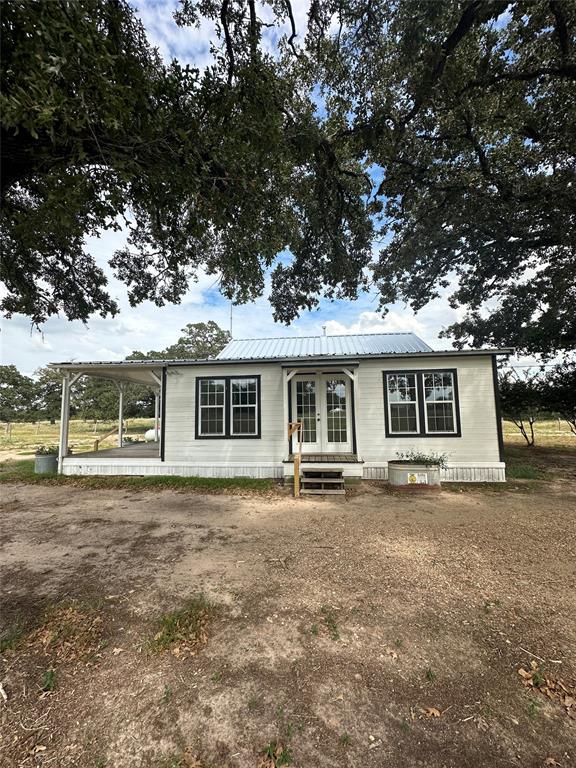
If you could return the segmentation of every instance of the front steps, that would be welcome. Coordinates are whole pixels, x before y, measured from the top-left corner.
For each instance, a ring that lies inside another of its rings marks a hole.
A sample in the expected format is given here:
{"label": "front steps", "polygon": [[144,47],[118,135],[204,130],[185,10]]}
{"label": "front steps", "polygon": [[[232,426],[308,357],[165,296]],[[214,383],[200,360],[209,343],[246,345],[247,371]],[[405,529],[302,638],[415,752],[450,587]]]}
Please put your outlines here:
{"label": "front steps", "polygon": [[301,485],[301,495],[345,495],[345,482],[342,467],[334,467],[318,469],[310,469],[303,466],[301,470],[300,487]]}

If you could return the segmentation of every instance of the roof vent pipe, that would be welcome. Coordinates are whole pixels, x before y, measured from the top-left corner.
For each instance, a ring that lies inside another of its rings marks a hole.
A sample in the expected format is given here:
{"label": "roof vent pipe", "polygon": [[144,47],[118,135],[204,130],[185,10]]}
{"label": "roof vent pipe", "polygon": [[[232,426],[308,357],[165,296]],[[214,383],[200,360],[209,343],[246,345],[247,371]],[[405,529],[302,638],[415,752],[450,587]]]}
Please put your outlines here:
{"label": "roof vent pipe", "polygon": [[323,332],[323,336],[326,336],[326,325],[323,325],[322,328]]}

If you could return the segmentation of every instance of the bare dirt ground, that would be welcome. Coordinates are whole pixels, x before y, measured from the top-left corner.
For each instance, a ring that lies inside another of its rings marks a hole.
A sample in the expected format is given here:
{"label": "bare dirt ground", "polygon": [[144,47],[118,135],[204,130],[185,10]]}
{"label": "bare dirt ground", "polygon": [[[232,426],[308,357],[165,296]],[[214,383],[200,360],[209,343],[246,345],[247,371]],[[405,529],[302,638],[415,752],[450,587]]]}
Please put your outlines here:
{"label": "bare dirt ground", "polygon": [[[576,766],[576,713],[571,698],[576,676],[576,478],[544,484],[516,483],[511,489],[450,491],[424,496],[393,495],[377,485],[366,486],[342,499],[195,495],[190,493],[105,491],[59,486],[4,485],[0,514],[2,625],[14,643],[3,655],[0,757],[1,766],[80,766],[84,768],[258,768],[291,763],[298,767],[350,766],[356,768],[432,767]],[[207,626],[205,643],[193,656],[178,646],[161,653],[150,650],[159,616],[201,593],[218,606],[216,618]],[[262,756],[274,740],[285,750],[275,758]]]}

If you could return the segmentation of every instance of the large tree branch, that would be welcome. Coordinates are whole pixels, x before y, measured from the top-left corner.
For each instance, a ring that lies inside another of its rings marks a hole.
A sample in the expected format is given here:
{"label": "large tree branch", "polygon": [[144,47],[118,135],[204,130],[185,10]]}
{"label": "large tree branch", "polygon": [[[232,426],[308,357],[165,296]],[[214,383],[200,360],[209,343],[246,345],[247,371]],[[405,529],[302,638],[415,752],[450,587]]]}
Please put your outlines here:
{"label": "large tree branch", "polygon": [[442,76],[448,59],[455,51],[462,41],[470,31],[478,19],[479,12],[483,4],[480,0],[474,0],[468,4],[456,26],[442,45],[435,65],[421,83],[413,105],[401,121],[405,127],[418,113],[426,101],[430,98],[432,89]]}
{"label": "large tree branch", "polygon": [[522,72],[514,71],[504,72],[491,77],[473,80],[466,84],[458,93],[459,96],[471,89],[481,87],[489,87],[505,81],[530,81],[539,77],[548,76],[565,78],[570,79],[576,79],[576,64],[569,63],[553,67],[542,67],[532,70]]}
{"label": "large tree branch", "polygon": [[228,21],[229,0],[223,0],[220,9],[220,20],[224,34],[228,60],[228,85],[230,86],[232,83],[235,67],[235,59]]}
{"label": "large tree branch", "polygon": [[563,57],[568,57],[570,52],[570,36],[563,11],[562,4],[556,0],[550,0],[549,5],[555,21],[555,29],[558,39],[559,44]]}
{"label": "large tree branch", "polygon": [[295,38],[297,37],[297,33],[294,15],[291,3],[291,0],[285,0],[288,16],[290,22],[291,28],[291,34],[288,39],[288,43],[294,52],[295,56],[299,55],[294,43]]}

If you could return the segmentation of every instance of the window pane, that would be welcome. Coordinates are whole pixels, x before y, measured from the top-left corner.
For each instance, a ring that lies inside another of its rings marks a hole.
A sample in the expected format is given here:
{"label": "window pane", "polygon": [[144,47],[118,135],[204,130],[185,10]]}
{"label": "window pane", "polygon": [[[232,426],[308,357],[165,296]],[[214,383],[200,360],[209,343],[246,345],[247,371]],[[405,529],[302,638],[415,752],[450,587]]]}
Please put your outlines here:
{"label": "window pane", "polygon": [[316,442],[316,401],[315,380],[296,381],[296,419],[303,422],[303,427],[302,442]]}
{"label": "window pane", "polygon": [[429,432],[455,432],[454,426],[453,407],[451,402],[432,402],[426,404],[427,411],[428,429]]}
{"label": "window pane", "polygon": [[453,400],[453,378],[451,373],[434,373],[424,375],[425,400],[428,402],[444,402]]}
{"label": "window pane", "polygon": [[416,378],[415,374],[392,374],[387,376],[388,396],[390,402],[416,402]]}
{"label": "window pane", "polygon": [[328,442],[335,443],[342,443],[347,442],[346,394],[346,384],[344,380],[328,380],[326,384],[327,410],[327,422]]}
{"label": "window pane", "polygon": [[233,408],[232,419],[232,434],[256,434],[257,430],[256,415],[256,410],[255,406],[236,406]]}
{"label": "window pane", "polygon": [[257,399],[257,379],[238,379],[231,381],[231,387],[232,405],[256,405]]}
{"label": "window pane", "polygon": [[391,403],[390,408],[390,432],[402,432],[417,433],[416,403],[404,404]]}
{"label": "window pane", "polygon": [[220,435],[224,433],[224,407],[201,407],[200,412],[200,433],[203,435]]}
{"label": "window pane", "polygon": [[225,381],[220,379],[202,379],[200,382],[200,406],[224,406],[225,388]]}

